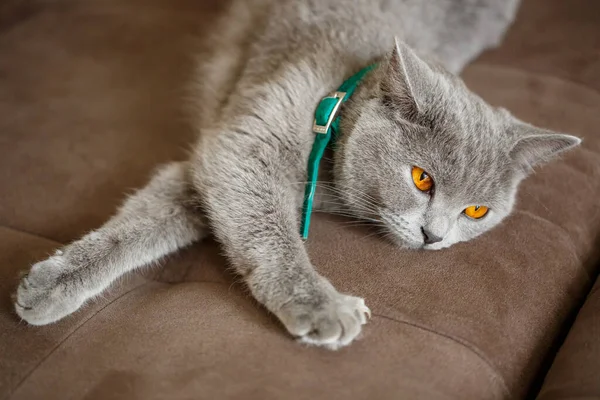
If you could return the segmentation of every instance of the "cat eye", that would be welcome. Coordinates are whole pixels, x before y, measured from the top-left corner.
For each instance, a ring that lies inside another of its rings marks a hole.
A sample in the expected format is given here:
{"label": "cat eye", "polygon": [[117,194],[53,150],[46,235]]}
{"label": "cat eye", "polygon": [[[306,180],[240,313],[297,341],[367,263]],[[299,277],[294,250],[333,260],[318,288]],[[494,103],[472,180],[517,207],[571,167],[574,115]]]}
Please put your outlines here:
{"label": "cat eye", "polygon": [[472,206],[468,207],[463,211],[465,215],[473,219],[478,219],[482,218],[487,214],[489,209],[485,206],[481,206],[477,205],[478,206]]}
{"label": "cat eye", "polygon": [[426,192],[432,189],[434,183],[432,179],[427,172],[426,172],[421,168],[414,166],[412,169],[412,178],[415,185],[420,191]]}

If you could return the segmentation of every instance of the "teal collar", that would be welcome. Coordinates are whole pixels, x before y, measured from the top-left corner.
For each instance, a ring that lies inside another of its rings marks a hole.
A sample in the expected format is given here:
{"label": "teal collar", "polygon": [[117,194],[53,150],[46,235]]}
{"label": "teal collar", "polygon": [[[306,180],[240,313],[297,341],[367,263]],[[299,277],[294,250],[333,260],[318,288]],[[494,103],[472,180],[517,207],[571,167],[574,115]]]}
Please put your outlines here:
{"label": "teal collar", "polygon": [[329,143],[336,140],[339,135],[339,130],[340,118],[338,114],[342,104],[350,98],[357,87],[366,74],[373,69],[376,65],[370,65],[349,78],[336,91],[322,99],[318,105],[315,112],[315,118],[313,126],[313,132],[316,133],[315,140],[309,158],[307,172],[307,181],[304,198],[301,225],[301,236],[305,241],[308,237],[309,227],[316,187],[319,165],[325,150]]}

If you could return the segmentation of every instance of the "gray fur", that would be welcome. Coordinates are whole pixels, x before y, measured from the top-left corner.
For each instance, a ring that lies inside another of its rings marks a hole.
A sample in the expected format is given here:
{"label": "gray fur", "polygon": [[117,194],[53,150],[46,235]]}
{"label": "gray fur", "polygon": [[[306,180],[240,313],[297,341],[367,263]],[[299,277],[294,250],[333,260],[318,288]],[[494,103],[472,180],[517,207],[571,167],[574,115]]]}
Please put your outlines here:
{"label": "gray fur", "polygon": [[[199,139],[188,164],[172,164],[159,172],[148,187],[137,192],[110,222],[33,267],[17,289],[17,314],[33,325],[47,324],[68,315],[123,274],[211,234],[221,242],[228,257],[257,300],[278,317],[289,332],[303,342],[334,349],[348,344],[358,336],[369,312],[363,299],[339,293],[312,265],[299,235],[299,219],[308,157],[314,137],[311,128],[316,103],[351,74],[372,63],[378,63],[342,110],[342,136],[336,146],[333,169],[334,183],[323,185],[319,206],[383,224],[401,247],[435,249],[473,238],[497,225],[512,210],[517,185],[536,165],[579,143],[578,138],[550,133],[518,121],[506,111],[493,108],[469,91],[455,74],[484,49],[497,45],[515,13],[518,0],[283,0],[235,2],[213,41],[214,53],[207,63],[201,63],[193,87]],[[436,182],[431,194],[416,190],[409,171],[416,165],[426,170]],[[469,205],[489,205],[490,213],[480,220],[471,220],[461,212]],[[425,244],[422,229],[442,240],[434,244]]]}

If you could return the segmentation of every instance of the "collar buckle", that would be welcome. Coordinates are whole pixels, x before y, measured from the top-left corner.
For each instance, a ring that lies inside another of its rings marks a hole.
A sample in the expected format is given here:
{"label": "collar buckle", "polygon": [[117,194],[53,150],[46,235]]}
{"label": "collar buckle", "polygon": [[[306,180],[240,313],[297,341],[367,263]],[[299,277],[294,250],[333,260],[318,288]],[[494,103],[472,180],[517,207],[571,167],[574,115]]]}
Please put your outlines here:
{"label": "collar buckle", "polygon": [[315,118],[312,129],[314,133],[321,134],[327,134],[332,124],[339,113],[340,107],[343,102],[347,92],[336,91],[322,99],[319,106],[321,105],[324,100],[329,99],[335,99],[336,101],[328,116],[327,120],[324,125],[318,123],[322,121],[317,121],[317,118]]}

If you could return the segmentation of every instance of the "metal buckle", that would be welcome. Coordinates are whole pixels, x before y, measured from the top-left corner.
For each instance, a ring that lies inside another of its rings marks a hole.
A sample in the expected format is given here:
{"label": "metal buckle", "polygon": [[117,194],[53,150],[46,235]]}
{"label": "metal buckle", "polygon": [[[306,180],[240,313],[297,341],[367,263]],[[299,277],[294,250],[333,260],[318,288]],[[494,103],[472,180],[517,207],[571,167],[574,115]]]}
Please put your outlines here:
{"label": "metal buckle", "polygon": [[336,91],[329,95],[324,98],[333,98],[337,99],[337,101],[329,116],[329,117],[325,125],[318,125],[316,119],[314,121],[312,130],[316,133],[321,134],[327,134],[333,122],[337,116],[340,107],[344,99],[346,92],[340,92]]}

